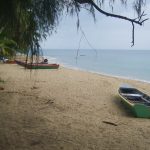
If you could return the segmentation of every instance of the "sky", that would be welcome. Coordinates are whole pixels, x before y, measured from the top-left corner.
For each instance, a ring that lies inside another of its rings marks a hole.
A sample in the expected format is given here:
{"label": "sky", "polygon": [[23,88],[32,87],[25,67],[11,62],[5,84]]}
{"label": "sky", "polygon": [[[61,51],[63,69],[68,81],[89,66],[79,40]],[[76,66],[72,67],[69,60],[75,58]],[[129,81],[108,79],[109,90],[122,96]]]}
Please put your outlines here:
{"label": "sky", "polygon": [[[131,46],[132,36],[132,25],[130,22],[123,20],[115,18],[105,16],[96,11],[96,22],[94,22],[94,20],[91,15],[87,11],[83,9],[80,13],[80,24],[82,31],[81,30],[77,30],[77,24],[76,26],[77,19],[76,17],[66,16],[61,20],[57,28],[57,32],[52,35],[47,37],[47,40],[45,40],[41,43],[41,47],[44,49],[78,49],[80,46],[80,49],[125,49],[125,50],[129,49],[136,50],[136,49],[141,50],[150,50],[150,19],[145,22],[143,26],[135,25],[135,44],[132,48]],[[114,8],[114,12],[112,13],[115,13],[129,17],[134,18],[136,18],[136,14],[133,10],[132,7],[132,3],[129,3],[127,8],[123,7],[119,4],[116,4]],[[147,0],[147,4],[144,8],[144,10],[147,15],[145,18],[150,18],[150,0]],[[111,12],[111,9],[105,4],[102,8],[103,10]],[[84,38],[83,33],[84,31],[85,36]]]}

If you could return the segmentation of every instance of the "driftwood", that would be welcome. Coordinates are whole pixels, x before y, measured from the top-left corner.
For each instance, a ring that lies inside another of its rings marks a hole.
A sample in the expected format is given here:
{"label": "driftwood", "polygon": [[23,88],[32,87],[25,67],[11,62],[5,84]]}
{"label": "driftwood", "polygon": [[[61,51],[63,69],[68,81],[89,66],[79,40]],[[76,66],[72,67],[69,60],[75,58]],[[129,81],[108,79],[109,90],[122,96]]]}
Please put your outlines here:
{"label": "driftwood", "polygon": [[108,125],[119,126],[115,123],[107,121],[103,121],[103,123],[110,124]]}

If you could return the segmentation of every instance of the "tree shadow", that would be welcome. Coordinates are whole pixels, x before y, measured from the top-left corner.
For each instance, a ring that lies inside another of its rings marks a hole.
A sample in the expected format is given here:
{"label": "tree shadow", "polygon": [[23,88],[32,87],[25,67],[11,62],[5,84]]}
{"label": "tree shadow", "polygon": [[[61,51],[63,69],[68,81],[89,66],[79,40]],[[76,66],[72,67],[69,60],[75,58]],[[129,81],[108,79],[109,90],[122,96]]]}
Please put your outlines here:
{"label": "tree shadow", "polygon": [[[47,147],[44,149],[56,149],[57,145],[60,143],[56,141],[58,132],[55,127],[55,124],[50,121],[46,118],[44,116],[41,112],[37,113],[36,111],[42,100],[43,99],[39,99],[39,100],[35,97],[27,95],[23,95],[16,93],[4,93],[0,93],[0,121],[0,150],[13,150],[11,149],[20,150],[26,150],[26,149],[30,150],[34,149],[39,150],[43,149],[43,147]],[[51,102],[49,100],[46,104]],[[32,105],[31,107],[28,105]]]}
{"label": "tree shadow", "polygon": [[113,102],[114,102],[117,107],[118,105],[118,107],[120,110],[122,116],[126,116],[132,118],[134,118],[135,117],[133,113],[128,107],[124,105],[121,98],[117,95],[116,94],[113,98]]}

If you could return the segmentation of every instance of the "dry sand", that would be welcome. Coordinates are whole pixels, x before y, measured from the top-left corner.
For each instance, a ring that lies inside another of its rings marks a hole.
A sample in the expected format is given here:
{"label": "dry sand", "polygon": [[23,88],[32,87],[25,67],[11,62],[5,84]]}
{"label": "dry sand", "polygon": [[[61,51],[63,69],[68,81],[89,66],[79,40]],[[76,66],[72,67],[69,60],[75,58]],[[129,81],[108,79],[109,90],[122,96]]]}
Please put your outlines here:
{"label": "dry sand", "polygon": [[[90,73],[62,68],[62,67],[58,70],[39,70],[30,72],[17,65],[0,64],[0,87],[5,89],[0,91],[0,150],[109,150],[150,150],[150,120],[146,119],[134,118],[122,104],[117,92],[119,86],[123,83],[129,83],[150,95],[150,84],[141,82],[122,79]],[[116,126],[104,123],[105,120],[116,124]]]}

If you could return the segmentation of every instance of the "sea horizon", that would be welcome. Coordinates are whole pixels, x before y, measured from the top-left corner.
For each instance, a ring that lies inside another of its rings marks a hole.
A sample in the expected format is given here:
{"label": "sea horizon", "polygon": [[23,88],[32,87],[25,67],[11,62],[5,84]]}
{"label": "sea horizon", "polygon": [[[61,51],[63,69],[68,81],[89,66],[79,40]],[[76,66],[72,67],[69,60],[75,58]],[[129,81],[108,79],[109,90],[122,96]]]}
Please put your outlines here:
{"label": "sea horizon", "polygon": [[[122,51],[150,51],[150,49],[115,49],[117,48],[113,49],[106,49],[108,48],[104,49],[100,48],[98,49],[96,48],[92,49],[88,48],[90,49],[82,48],[80,48],[79,50],[89,50],[91,51],[96,50],[103,50],[101,51],[105,50],[108,51],[106,50],[115,51],[117,50]],[[73,48],[60,48],[62,49],[58,48],[47,48],[49,49],[45,48],[41,48],[42,51],[49,50],[78,50]]]}
{"label": "sea horizon", "polygon": [[87,49],[78,49],[80,50],[74,49],[44,49],[43,52],[44,57],[48,59],[50,63],[58,63],[63,66],[72,69],[80,70],[103,75],[122,78],[124,79],[128,79],[145,82],[150,83],[150,61],[148,61],[150,55],[150,51],[148,50],[132,50],[106,49],[98,49],[100,50],[94,49],[95,50]]}

